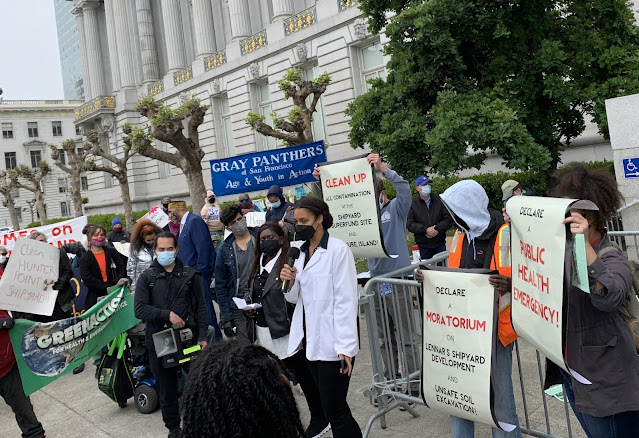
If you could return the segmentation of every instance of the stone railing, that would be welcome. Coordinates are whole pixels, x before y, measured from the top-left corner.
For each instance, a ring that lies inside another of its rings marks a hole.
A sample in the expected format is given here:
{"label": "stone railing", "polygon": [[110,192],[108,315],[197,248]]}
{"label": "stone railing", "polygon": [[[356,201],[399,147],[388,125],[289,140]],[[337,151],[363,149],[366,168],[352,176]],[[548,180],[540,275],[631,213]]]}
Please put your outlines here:
{"label": "stone railing", "polygon": [[355,6],[356,6],[360,5],[358,0],[338,0],[338,4],[339,12],[345,11],[345,10]]}
{"label": "stone railing", "polygon": [[173,73],[174,83],[175,86],[179,85],[188,81],[192,79],[193,77],[192,67],[188,66],[178,71]]}
{"label": "stone railing", "polygon": [[245,55],[267,45],[268,43],[267,41],[266,30],[263,30],[247,38],[240,41],[241,54]]}
{"label": "stone railing", "polygon": [[86,103],[75,109],[75,120],[77,121],[105,109],[111,112],[115,109],[115,98],[112,96],[99,96]]}
{"label": "stone railing", "polygon": [[212,55],[207,57],[203,59],[205,71],[209,71],[226,63],[226,50],[224,49]]}
{"label": "stone railing", "polygon": [[67,103],[70,104],[80,104],[84,102],[83,100],[77,100],[79,99],[71,100],[4,100],[0,97],[0,105],[18,106],[19,105],[58,105]]}
{"label": "stone railing", "polygon": [[286,36],[297,32],[317,22],[316,10],[315,5],[307,9],[284,20],[284,28]]}
{"label": "stone railing", "polygon": [[153,96],[154,96],[164,91],[164,84],[163,79],[161,79],[157,81],[147,85],[147,91],[148,95]]}

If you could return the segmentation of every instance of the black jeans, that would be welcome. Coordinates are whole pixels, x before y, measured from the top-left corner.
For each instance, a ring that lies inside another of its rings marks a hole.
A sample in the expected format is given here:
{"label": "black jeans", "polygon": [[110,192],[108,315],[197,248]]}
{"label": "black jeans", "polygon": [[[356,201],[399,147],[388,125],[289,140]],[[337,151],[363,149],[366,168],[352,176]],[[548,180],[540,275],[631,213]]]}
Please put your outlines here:
{"label": "black jeans", "polygon": [[17,423],[21,430],[23,438],[39,438],[44,436],[45,432],[41,424],[38,420],[35,414],[30,400],[24,393],[20,376],[17,364],[14,364],[11,370],[4,377],[0,378],[0,395],[11,408],[13,410]]}
{"label": "black jeans", "polygon": [[151,369],[156,379],[156,387],[158,391],[163,420],[168,431],[178,428],[180,425],[180,416],[178,398],[178,391],[179,367],[164,368],[162,364],[162,359],[157,357],[153,349],[149,349],[148,353]]}
{"label": "black jeans", "polygon": [[340,373],[340,361],[308,361],[310,371],[318,387],[324,412],[331,425],[333,436],[335,438],[355,438],[362,437],[361,429],[353,417],[347,402],[347,396],[350,380],[350,376]]}
{"label": "black jeans", "polygon": [[305,350],[303,349],[292,356],[282,360],[284,364],[293,374],[300,385],[307,402],[311,416],[311,421],[323,422],[327,420],[322,406],[320,393],[318,387],[309,367],[308,361],[305,356]]}

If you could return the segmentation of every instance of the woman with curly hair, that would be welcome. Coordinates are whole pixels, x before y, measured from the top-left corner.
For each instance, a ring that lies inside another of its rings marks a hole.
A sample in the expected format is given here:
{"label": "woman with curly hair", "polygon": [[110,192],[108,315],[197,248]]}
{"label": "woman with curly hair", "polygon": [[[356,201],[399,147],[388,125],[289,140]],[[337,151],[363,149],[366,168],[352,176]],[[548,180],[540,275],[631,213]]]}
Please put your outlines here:
{"label": "woman with curly hair", "polygon": [[628,438],[637,436],[639,425],[639,360],[630,328],[617,311],[620,306],[629,304],[629,299],[637,299],[631,293],[632,276],[630,266],[625,255],[612,245],[606,233],[605,223],[615,214],[623,199],[613,176],[606,169],[591,170],[583,163],[572,163],[555,172],[557,183],[551,192],[551,196],[591,200],[600,210],[572,210],[570,216],[563,221],[574,235],[581,234],[585,236],[590,293],[586,293],[573,286],[568,292],[568,306],[566,358],[568,366],[591,381],[590,385],[580,383],[562,370],[565,389],[573,411],[589,438]]}
{"label": "woman with curly hair", "polygon": [[196,438],[216,437],[233,438],[306,438],[305,433],[301,423],[287,372],[281,361],[272,353],[262,347],[231,340],[226,342],[211,345],[196,362],[195,366],[191,369],[182,399],[183,424],[182,436]]}
{"label": "woman with curly hair", "polygon": [[363,436],[346,400],[355,356],[359,350],[357,319],[357,285],[355,264],[352,252],[346,243],[329,235],[328,230],[334,222],[326,203],[320,198],[306,196],[297,201],[294,212],[296,240],[306,241],[300,248],[301,254],[292,267],[285,265],[280,273],[280,280],[289,280],[289,288],[285,296],[288,301],[296,305],[291,325],[288,353],[295,352],[305,345],[307,362],[319,392],[323,410],[329,423],[317,436],[332,428],[334,438],[355,438]]}
{"label": "woman with curly hair", "polygon": [[138,278],[151,264],[153,260],[153,244],[157,235],[163,231],[154,223],[147,219],[141,219],[136,222],[133,228],[131,235],[130,252],[127,264],[127,275],[131,282],[130,290],[134,293],[136,282]]}

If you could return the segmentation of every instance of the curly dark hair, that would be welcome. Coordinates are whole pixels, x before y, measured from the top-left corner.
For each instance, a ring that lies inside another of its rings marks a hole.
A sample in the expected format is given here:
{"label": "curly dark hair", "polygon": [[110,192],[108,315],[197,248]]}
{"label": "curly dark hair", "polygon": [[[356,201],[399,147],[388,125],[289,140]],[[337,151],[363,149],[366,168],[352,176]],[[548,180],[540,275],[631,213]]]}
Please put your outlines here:
{"label": "curly dark hair", "polygon": [[137,254],[140,250],[143,244],[143,238],[152,234],[156,236],[163,231],[153,222],[147,219],[140,219],[135,223],[131,232],[130,241],[130,250],[131,254]]}
{"label": "curly dark hair", "polygon": [[591,200],[600,210],[585,213],[593,219],[593,224],[598,232],[604,233],[606,221],[612,218],[623,202],[623,197],[618,188],[615,178],[605,169],[589,169],[584,162],[573,162],[557,170],[553,175],[554,186],[550,191],[550,196]]}
{"label": "curly dark hair", "polygon": [[323,215],[322,226],[325,230],[330,228],[333,223],[333,218],[330,213],[328,205],[320,198],[313,196],[305,196],[298,200],[295,206],[295,209],[305,209],[311,212],[316,218]]}
{"label": "curly dark hair", "polygon": [[288,375],[285,367],[275,355],[262,347],[231,340],[209,346],[190,371],[182,399],[183,419],[182,436],[188,437],[261,438],[301,438],[306,436],[299,415],[291,387],[284,377]]}
{"label": "curly dark hair", "polygon": [[237,204],[233,204],[226,208],[221,212],[220,219],[226,228],[231,221],[235,219],[238,213],[243,215],[241,206]]}
{"label": "curly dark hair", "polygon": [[282,239],[281,254],[277,268],[277,272],[281,271],[287,262],[287,257],[290,247],[289,240],[285,231],[277,222],[269,221],[258,228],[257,233],[255,249],[253,263],[251,267],[248,282],[249,291],[252,291],[251,286],[254,279],[260,267],[261,249],[261,243],[260,236],[262,232],[268,229],[272,231]]}

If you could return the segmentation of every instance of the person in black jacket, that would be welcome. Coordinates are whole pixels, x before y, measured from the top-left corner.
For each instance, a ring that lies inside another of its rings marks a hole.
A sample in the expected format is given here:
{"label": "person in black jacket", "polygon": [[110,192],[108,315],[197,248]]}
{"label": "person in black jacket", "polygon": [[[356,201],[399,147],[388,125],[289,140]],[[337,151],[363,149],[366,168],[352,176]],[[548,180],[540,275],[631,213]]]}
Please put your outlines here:
{"label": "person in black jacket", "polygon": [[80,263],[81,279],[88,289],[83,309],[87,310],[97,303],[98,298],[107,295],[107,288],[116,285],[128,285],[129,281],[126,275],[126,264],[122,256],[113,248],[105,246],[107,242],[105,237],[106,231],[104,227],[97,225],[90,230],[88,235],[89,249],[81,256]]}
{"label": "person in black jacket", "polygon": [[190,328],[202,348],[206,348],[209,316],[200,273],[195,269],[184,264],[176,255],[179,249],[177,239],[171,232],[162,232],[156,237],[154,248],[156,258],[148,269],[141,274],[137,281],[134,302],[135,316],[146,322],[146,340],[151,368],[157,380],[163,420],[169,432],[169,438],[179,438],[181,433],[180,426],[180,415],[178,399],[178,372],[180,367],[164,368],[162,362],[156,355],[152,335],[171,326],[182,328],[186,327]]}
{"label": "person in black jacket", "polygon": [[265,222],[273,221],[278,222],[282,221],[288,209],[294,205],[286,201],[281,187],[277,185],[272,185],[269,189],[267,195],[268,200],[271,205],[267,210],[265,217]]}
{"label": "person in black jacket", "polygon": [[415,187],[418,193],[413,199],[407,217],[407,229],[414,234],[416,244],[418,245],[420,252],[420,259],[425,260],[430,259],[435,255],[446,250],[446,231],[452,227],[452,220],[448,211],[442,203],[439,196],[431,193],[431,188],[432,180],[426,176],[420,176],[415,182]]}
{"label": "person in black jacket", "polygon": [[303,346],[293,354],[288,354],[289,333],[294,306],[286,301],[282,292],[282,282],[279,278],[279,273],[285,264],[289,248],[289,241],[283,228],[277,222],[267,222],[258,229],[256,243],[254,260],[250,271],[248,286],[250,300],[254,303],[259,303],[263,306],[256,310],[244,310],[245,315],[253,325],[256,343],[266,348],[278,357],[295,376],[303,391],[311,414],[310,424],[306,431],[307,438],[319,436],[330,428],[322,407],[319,392],[305,358],[306,354]]}

